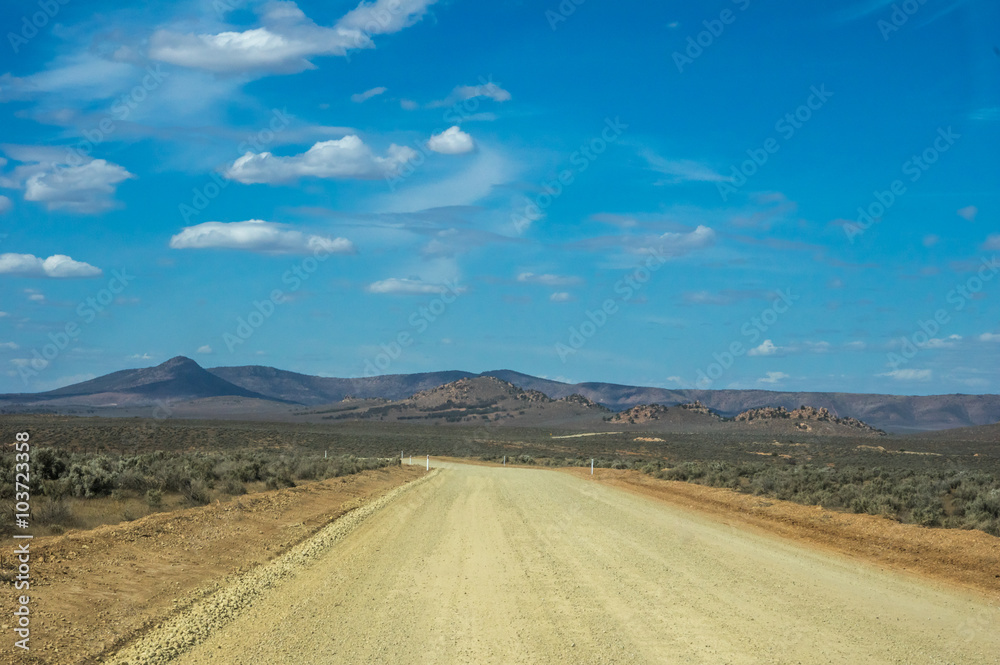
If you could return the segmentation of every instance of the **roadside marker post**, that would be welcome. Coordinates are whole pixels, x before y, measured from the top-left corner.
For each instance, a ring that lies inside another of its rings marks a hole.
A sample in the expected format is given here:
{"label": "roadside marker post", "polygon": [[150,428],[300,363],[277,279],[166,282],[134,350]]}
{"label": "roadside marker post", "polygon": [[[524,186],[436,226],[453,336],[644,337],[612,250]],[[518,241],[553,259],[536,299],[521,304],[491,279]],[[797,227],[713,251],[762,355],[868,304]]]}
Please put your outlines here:
{"label": "roadside marker post", "polygon": [[591,464],[591,475],[593,475],[594,471],[594,460],[592,457]]}
{"label": "roadside marker post", "polygon": [[506,456],[504,456],[503,459],[503,466],[505,467],[506,460]]}
{"label": "roadside marker post", "polygon": [[429,455],[427,455],[427,457],[426,470],[429,471]]}

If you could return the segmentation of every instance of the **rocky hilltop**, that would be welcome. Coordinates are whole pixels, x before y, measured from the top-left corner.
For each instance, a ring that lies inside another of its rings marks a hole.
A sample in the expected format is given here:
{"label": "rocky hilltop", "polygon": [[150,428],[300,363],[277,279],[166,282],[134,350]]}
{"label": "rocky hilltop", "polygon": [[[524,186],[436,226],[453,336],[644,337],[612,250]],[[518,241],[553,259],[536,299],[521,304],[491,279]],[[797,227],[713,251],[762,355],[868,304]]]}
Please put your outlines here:
{"label": "rocky hilltop", "polygon": [[681,404],[674,407],[669,407],[659,404],[641,404],[617,413],[607,418],[607,422],[634,425],[661,422],[679,423],[714,422],[722,419],[699,401]]}
{"label": "rocky hilltop", "polygon": [[813,427],[810,423],[827,423],[853,429],[870,434],[886,435],[885,432],[853,417],[841,418],[832,413],[826,408],[818,408],[802,405],[798,409],[788,410],[784,406],[774,407],[765,407],[750,409],[735,416],[734,421],[752,424],[765,424],[777,421],[794,421],[798,429],[804,431],[812,431]]}

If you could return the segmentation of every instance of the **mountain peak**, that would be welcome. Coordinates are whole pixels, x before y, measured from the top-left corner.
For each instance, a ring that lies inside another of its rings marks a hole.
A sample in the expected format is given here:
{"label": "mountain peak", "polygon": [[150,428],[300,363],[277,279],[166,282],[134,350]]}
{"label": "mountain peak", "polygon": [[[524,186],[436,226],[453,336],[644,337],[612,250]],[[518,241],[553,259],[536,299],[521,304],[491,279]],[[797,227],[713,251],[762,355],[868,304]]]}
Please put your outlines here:
{"label": "mountain peak", "polygon": [[197,362],[185,356],[176,356],[156,366],[159,368],[168,369],[184,367],[188,368],[193,367],[201,367]]}

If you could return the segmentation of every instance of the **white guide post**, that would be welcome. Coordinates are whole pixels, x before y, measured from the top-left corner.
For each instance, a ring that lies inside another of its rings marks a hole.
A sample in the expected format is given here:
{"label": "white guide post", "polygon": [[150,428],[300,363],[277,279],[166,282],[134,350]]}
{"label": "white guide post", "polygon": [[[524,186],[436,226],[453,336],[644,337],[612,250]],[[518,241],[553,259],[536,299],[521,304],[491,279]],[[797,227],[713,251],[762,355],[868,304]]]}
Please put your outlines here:
{"label": "white guide post", "polygon": [[506,456],[504,456],[503,459],[503,466],[505,466],[506,460]]}
{"label": "white guide post", "polygon": [[429,472],[429,455],[427,455],[426,471],[427,469]]}
{"label": "white guide post", "polygon": [[591,464],[591,475],[593,475],[594,471],[594,460],[592,457]]}

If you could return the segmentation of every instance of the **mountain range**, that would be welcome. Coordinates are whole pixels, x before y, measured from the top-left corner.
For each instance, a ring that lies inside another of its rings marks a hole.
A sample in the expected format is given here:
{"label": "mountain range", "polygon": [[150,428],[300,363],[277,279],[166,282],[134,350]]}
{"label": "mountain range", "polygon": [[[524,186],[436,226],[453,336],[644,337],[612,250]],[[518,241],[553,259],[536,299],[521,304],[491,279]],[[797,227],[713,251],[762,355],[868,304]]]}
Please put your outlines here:
{"label": "mountain range", "polygon": [[407,400],[422,392],[476,377],[493,377],[525,391],[534,391],[555,402],[573,396],[612,411],[623,411],[639,405],[654,404],[669,406],[697,403],[724,417],[732,417],[751,409],[769,407],[796,410],[802,405],[827,409],[834,417],[855,418],[883,430],[899,432],[978,426],[1000,422],[1000,395],[961,395],[903,396],[899,395],[749,390],[668,389],[592,382],[569,384],[508,370],[481,372],[448,371],[353,378],[318,377],[262,366],[219,367],[205,369],[189,358],[177,357],[155,367],[119,371],[84,382],[41,393],[0,395],[0,408],[4,411],[98,409],[105,413],[164,404],[183,411],[183,405],[197,405],[203,414],[218,417],[285,412],[293,408],[316,407],[351,400]]}

